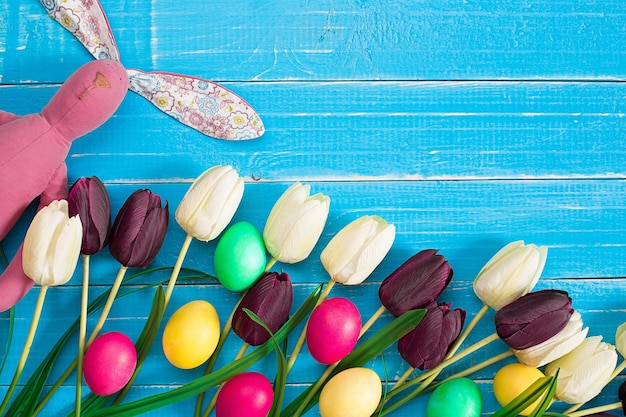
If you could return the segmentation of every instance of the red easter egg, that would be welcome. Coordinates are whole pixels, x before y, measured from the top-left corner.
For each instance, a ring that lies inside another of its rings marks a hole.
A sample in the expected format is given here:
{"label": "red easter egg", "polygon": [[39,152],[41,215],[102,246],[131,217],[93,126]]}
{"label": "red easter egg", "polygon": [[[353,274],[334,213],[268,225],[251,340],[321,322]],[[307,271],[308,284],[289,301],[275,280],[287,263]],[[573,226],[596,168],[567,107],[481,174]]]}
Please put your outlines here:
{"label": "red easter egg", "polygon": [[216,417],[266,417],[270,410],[274,399],[274,395],[271,382],[262,374],[255,372],[244,372],[225,382],[219,391],[216,402]]}
{"label": "red easter egg", "polygon": [[87,350],[84,357],[83,369],[83,373],[85,380],[91,391],[95,394],[103,396],[111,395],[124,387],[130,379],[135,369],[137,362],[137,356],[135,347],[132,341],[124,334],[117,332],[110,332],[97,337]]}
{"label": "red easter egg", "polygon": [[361,318],[357,307],[349,300],[345,298],[331,298],[324,301],[313,310],[307,326],[306,335],[307,346],[314,359],[323,364],[331,364],[342,359],[351,352],[357,342],[361,328]]}

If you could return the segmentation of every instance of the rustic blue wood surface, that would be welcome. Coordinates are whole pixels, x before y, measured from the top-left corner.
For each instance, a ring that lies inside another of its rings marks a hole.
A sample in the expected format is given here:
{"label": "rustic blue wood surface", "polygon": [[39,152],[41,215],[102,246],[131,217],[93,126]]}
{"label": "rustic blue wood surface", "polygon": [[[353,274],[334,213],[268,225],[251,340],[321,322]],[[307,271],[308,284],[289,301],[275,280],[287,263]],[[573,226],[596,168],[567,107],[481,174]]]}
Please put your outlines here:
{"label": "rustic blue wood surface", "polygon": [[[168,118],[132,92],[107,124],[73,144],[68,160],[70,180],[97,174],[109,188],[115,212],[134,189],[149,188],[169,201],[172,212],[193,179],[205,169],[216,164],[231,164],[246,178],[245,195],[234,221],[247,220],[262,229],[274,201],[297,179],[332,197],[329,221],[318,245],[308,260],[296,265],[280,265],[296,282],[296,305],[319,283],[328,281],[318,255],[331,237],[351,220],[363,214],[378,214],[397,226],[397,238],[388,256],[364,284],[353,288],[335,287],[332,294],[350,296],[366,319],[378,308],[377,288],[380,281],[415,252],[437,247],[455,269],[454,281],[440,298],[468,311],[470,317],[481,307],[470,284],[484,263],[503,245],[517,239],[550,247],[547,264],[538,287],[568,290],[591,332],[613,343],[615,328],[626,320],[626,147],[623,136],[626,131],[626,10],[621,2],[609,0],[512,1],[360,0],[226,2],[145,0],[102,0],[126,67],[189,74],[220,82],[248,100],[262,116],[268,131],[261,139],[238,144],[210,139]],[[0,3],[0,108],[22,115],[39,111],[68,75],[91,58],[79,42],[48,16],[37,0],[7,0]],[[51,345],[78,315],[81,279],[78,272],[67,286],[51,289],[24,376],[30,375]],[[170,390],[201,375],[202,370],[176,370],[165,359],[156,343],[127,400]],[[123,331],[136,338],[148,314],[153,291],[145,290],[122,299],[114,307],[106,329]],[[214,283],[196,282],[176,288],[168,313],[196,297],[211,301],[225,319],[238,297]],[[0,376],[0,396],[7,389],[32,317],[37,292],[32,292],[16,306],[16,331],[4,371]],[[286,402],[293,398],[324,370],[304,353],[290,375]],[[92,260],[92,299],[110,285],[118,267],[106,251]],[[185,235],[172,218],[165,244],[153,266],[172,266]],[[212,273],[214,243],[195,242],[184,265]],[[75,399],[72,376],[41,415],[66,415]],[[473,375],[483,391],[484,415],[497,409],[490,382],[497,367],[493,366]],[[32,215],[32,210],[1,244],[10,257],[17,249]],[[500,341],[454,367],[450,374],[506,350]],[[393,347],[384,355],[389,378],[398,378],[407,368]],[[191,416],[195,398],[149,414],[153,416]],[[424,398],[395,412],[396,417],[424,416]],[[472,334],[469,343],[494,332],[492,311]],[[231,335],[217,365],[228,363],[239,349],[240,341]],[[592,404],[616,402],[620,376]],[[255,367],[273,379],[276,365],[272,354]],[[0,315],[0,354],[5,355],[8,314]],[[64,364],[75,358],[74,344],[61,355]],[[382,375],[385,367],[378,358],[370,364]],[[137,281],[137,286],[164,278],[151,276]],[[315,408],[307,416],[320,415]]]}

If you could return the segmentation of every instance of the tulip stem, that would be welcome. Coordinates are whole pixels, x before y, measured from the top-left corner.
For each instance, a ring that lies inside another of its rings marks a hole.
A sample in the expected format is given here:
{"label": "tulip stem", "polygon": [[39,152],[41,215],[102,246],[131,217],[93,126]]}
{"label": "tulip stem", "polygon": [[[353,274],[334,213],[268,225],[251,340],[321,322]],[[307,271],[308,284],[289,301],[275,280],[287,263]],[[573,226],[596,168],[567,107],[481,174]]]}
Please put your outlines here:
{"label": "tulip stem", "polygon": [[500,361],[513,355],[512,351],[506,351],[469,368],[465,370],[450,376],[430,387],[430,385],[436,378],[442,370],[442,368],[436,372],[431,374],[423,383],[412,392],[383,410],[378,416],[381,417],[386,415],[394,411],[411,400],[422,394],[428,390],[432,390],[447,381],[458,378],[464,377],[484,368]]}
{"label": "tulip stem", "polygon": [[272,257],[266,265],[264,272],[268,272],[275,264],[277,261],[276,259]]}
{"label": "tulip stem", "polygon": [[[289,373],[293,366],[297,358],[297,357],[303,346],[306,338],[306,331],[308,323],[308,319],[303,328],[291,354],[286,368],[286,372]],[[328,295],[335,284],[335,280],[331,279],[326,285],[319,298],[316,304],[316,307],[324,301]]]}
{"label": "tulip stem", "polygon": [[381,306],[368,320],[362,327],[359,336],[359,338],[363,336],[363,335],[387,310],[385,306]]}
{"label": "tulip stem", "polygon": [[[235,312],[245,296],[247,289],[241,296],[232,310],[222,330],[217,346],[205,368],[204,375],[209,374],[212,370],[214,365],[226,339],[228,336],[232,328],[232,322]],[[198,395],[194,416],[195,417],[200,417],[202,409],[202,405],[204,398],[205,392],[203,392]]]}
{"label": "tulip stem", "polygon": [[165,311],[171,297],[183,263],[191,243],[193,239],[193,235],[187,234],[179,252],[178,256],[172,271],[167,287],[164,298],[164,306],[163,310]]}
{"label": "tulip stem", "polygon": [[437,374],[437,375],[446,367],[456,362],[494,341],[499,339],[497,333],[490,335],[470,346],[469,346],[455,355],[453,355],[443,360],[440,364],[426,372],[425,372],[413,379],[403,384],[395,384],[388,394],[387,398],[390,398],[399,393],[424,380],[432,375]]}
{"label": "tulip stem", "polygon": [[324,372],[311,388],[308,394],[300,404],[298,408],[295,412],[291,417],[299,417],[304,410],[306,409],[307,405],[312,399],[326,380],[327,380],[330,375],[339,363],[339,361],[328,366]]}
{"label": "tulip stem", "polygon": [[[203,417],[208,417],[210,413],[214,408],[216,404],[218,395],[221,388],[221,386],[220,386],[214,395],[202,416]],[[241,347],[239,351],[233,360],[233,362],[238,360],[242,358],[245,354],[247,350],[250,345],[246,342],[244,342]]]}
{"label": "tulip stem", "polygon": [[88,348],[93,342],[102,328],[109,314],[122,282],[128,268],[127,266],[121,265],[117,275],[111,288],[109,295],[98,320],[89,338],[86,343],[85,348]]}
{"label": "tulip stem", "polygon": [[622,402],[616,402],[614,403],[608,404],[587,409],[575,412],[569,413],[567,411],[564,413],[570,417],[581,417],[609,411],[622,409]]}
{"label": "tulip stem", "polygon": [[19,379],[23,370],[31,348],[41,315],[46,294],[49,287],[46,285],[41,286],[35,308],[34,313],[29,332],[28,334],[14,375],[6,394],[0,407],[0,415],[3,414],[17,385]]}
{"label": "tulip stem", "polygon": [[[626,367],[626,360],[620,363],[614,370],[611,376],[609,381],[610,381],[617,377]],[[578,403],[573,405],[568,409],[563,413],[569,415],[575,411],[576,411],[582,407],[585,403]]]}
{"label": "tulip stem", "polygon": [[81,412],[82,392],[82,380],[83,358],[85,350],[86,329],[89,279],[90,256],[83,254],[83,277],[81,297],[80,319],[79,326],[79,337],[77,363],[76,388],[76,397],[75,416],[79,417]]}
{"label": "tulip stem", "polygon": [[470,333],[490,308],[487,304],[484,304],[467,326],[450,349],[447,354],[444,360],[452,357],[462,344],[469,335]]}

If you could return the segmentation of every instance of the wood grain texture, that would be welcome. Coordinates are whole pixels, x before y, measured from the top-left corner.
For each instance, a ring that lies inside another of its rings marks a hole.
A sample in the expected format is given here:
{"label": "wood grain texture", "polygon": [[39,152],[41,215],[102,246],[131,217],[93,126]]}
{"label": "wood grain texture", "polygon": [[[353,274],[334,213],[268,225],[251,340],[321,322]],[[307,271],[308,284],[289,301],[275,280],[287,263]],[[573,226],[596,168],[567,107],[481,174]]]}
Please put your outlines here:
{"label": "wood grain texture", "polygon": [[[549,247],[548,261],[537,289],[554,288],[568,291],[591,334],[614,343],[616,327],[626,320],[626,214],[625,125],[626,11],[620,2],[600,0],[465,2],[362,0],[210,2],[191,0],[184,3],[161,0],[101,0],[128,68],[184,73],[219,82],[252,103],[263,119],[268,132],[258,140],[235,143],[210,139],[170,119],[130,91],[115,115],[101,128],[74,143],[67,160],[71,182],[82,176],[99,175],[111,194],[114,214],[134,190],[148,187],[169,202],[172,213],[164,247],[152,266],[172,266],[185,236],[172,214],[194,177],[215,164],[232,164],[246,180],[244,199],[233,221],[249,221],[261,230],[274,202],[291,183],[299,180],[332,197],[329,221],[311,257],[300,264],[275,266],[292,275],[298,305],[316,285],[329,279],[318,259],[323,248],[340,229],[361,214],[378,214],[397,227],[397,237],[389,254],[364,284],[354,287],[336,286],[331,294],[351,298],[366,319],[379,307],[377,292],[380,282],[414,252],[435,247],[450,261],[456,275],[441,299],[467,311],[470,318],[481,306],[472,289],[472,281],[485,262],[504,244],[519,239]],[[69,74],[91,58],[79,42],[47,15],[37,0],[12,0],[0,3],[0,109],[23,115],[39,111]],[[56,339],[77,317],[81,279],[79,271],[65,287],[51,289],[25,375],[30,375]],[[181,371],[167,364],[157,341],[129,396],[129,401],[173,389],[200,375],[202,370]],[[168,315],[188,301],[202,297],[215,304],[223,321],[239,297],[208,278],[182,282],[174,293]],[[105,330],[121,330],[136,338],[148,315],[154,288],[129,294],[116,304]],[[30,323],[37,293],[32,292],[16,306],[16,330],[4,371],[0,375],[0,397],[6,392]],[[289,377],[285,402],[291,401],[324,370],[304,351]],[[106,250],[93,257],[91,299],[109,287],[119,267]],[[212,274],[215,242],[193,242],[184,266]],[[393,346],[368,365],[393,383],[407,368]],[[483,393],[483,416],[498,409],[491,384],[497,365],[473,374]],[[41,415],[67,415],[74,400],[73,376]],[[10,257],[17,250],[34,212],[32,206],[1,245]],[[499,340],[445,372],[447,376],[506,350]],[[194,398],[148,414],[152,416],[191,416]],[[468,339],[468,345],[494,332],[492,310]],[[393,417],[424,416],[425,397],[393,413]],[[169,278],[167,271],[133,280],[123,290],[131,290]],[[227,364],[239,349],[240,341],[231,334],[217,366]],[[592,404],[616,402],[621,375]],[[272,379],[277,369],[273,354],[254,367]],[[0,313],[0,355],[4,355],[8,315]],[[76,355],[75,336],[61,356],[62,366]],[[373,331],[392,319],[385,314]],[[53,370],[53,380],[63,370],[61,365]],[[320,415],[315,407],[306,417]]]}

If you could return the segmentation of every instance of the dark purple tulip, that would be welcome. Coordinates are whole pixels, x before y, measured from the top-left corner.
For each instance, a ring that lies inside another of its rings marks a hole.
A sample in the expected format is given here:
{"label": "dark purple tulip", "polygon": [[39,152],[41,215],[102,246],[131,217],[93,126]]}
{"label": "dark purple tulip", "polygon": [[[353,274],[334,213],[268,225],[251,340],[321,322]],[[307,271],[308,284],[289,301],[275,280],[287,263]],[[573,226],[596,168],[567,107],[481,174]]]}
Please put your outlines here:
{"label": "dark purple tulip", "polygon": [[453,272],[447,260],[434,249],[428,249],[415,254],[387,277],[381,284],[379,290],[379,297],[384,307],[397,317],[409,310],[424,308],[437,299],[452,279]]}
{"label": "dark purple tulip", "polygon": [[110,199],[107,191],[103,183],[95,176],[88,178],[83,177],[77,180],[72,187],[68,196],[68,207],[70,216],[79,215],[83,230],[82,240],[81,253],[85,255],[93,255],[102,249],[108,242],[109,231],[111,226],[111,214]]}
{"label": "dark purple tulip", "polygon": [[450,310],[451,304],[433,302],[426,307],[427,313],[414,329],[406,335],[399,339],[397,348],[401,356],[414,368],[424,370],[431,369],[441,363],[451,346],[458,338],[464,323],[466,312],[461,309]]}
{"label": "dark purple tulip", "polygon": [[256,314],[271,331],[272,333],[276,333],[288,319],[293,299],[293,290],[291,280],[287,273],[270,272],[263,275],[258,282],[251,287],[242,299],[233,316],[232,325],[233,331],[247,343],[253,346],[257,346],[269,340],[270,334],[261,326],[253,321],[243,309],[245,308]]}
{"label": "dark purple tulip", "polygon": [[161,198],[157,195],[148,190],[138,190],[129,196],[116,217],[111,230],[109,248],[112,255],[124,266],[145,268],[154,258],[162,246],[168,225],[169,211],[167,201],[164,208],[161,207]]}
{"label": "dark purple tulip", "polygon": [[551,338],[563,329],[567,324],[573,312],[571,299],[565,291],[547,289],[529,293],[498,310],[495,315],[496,330],[500,338],[510,347],[517,350],[526,349],[539,344]]}
{"label": "dark purple tulip", "polygon": [[622,404],[622,410],[624,415],[626,416],[626,381],[622,382],[618,390],[618,397],[620,401]]}

